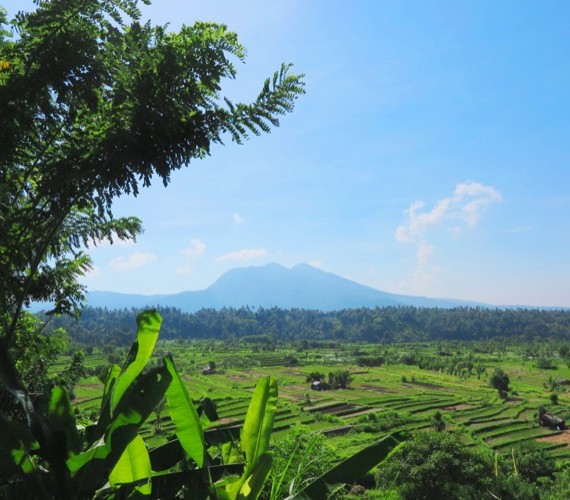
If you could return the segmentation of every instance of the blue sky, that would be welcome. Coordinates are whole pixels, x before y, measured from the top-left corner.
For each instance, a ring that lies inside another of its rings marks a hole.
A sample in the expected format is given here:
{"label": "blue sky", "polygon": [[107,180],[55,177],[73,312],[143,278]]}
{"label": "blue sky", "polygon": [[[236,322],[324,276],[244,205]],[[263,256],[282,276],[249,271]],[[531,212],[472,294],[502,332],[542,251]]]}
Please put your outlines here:
{"label": "blue sky", "polygon": [[[237,32],[248,51],[247,64],[238,66],[238,77],[223,88],[232,99],[253,100],[263,81],[283,62],[293,62],[295,71],[305,73],[307,93],[298,100],[294,113],[283,118],[280,127],[241,146],[230,143],[213,149],[212,156],[174,174],[168,189],[157,182],[137,198],[122,198],[115,204],[115,215],[138,215],[146,228],[136,245],[103,245],[91,251],[96,267],[84,281],[90,289],[143,293],[166,293],[205,288],[230,268],[277,262],[289,267],[302,261],[375,288],[391,292],[509,304],[570,307],[570,119],[570,42],[567,35],[570,3],[562,1],[346,1],[324,0],[228,1],[157,0],[142,11],[157,24],[170,23],[172,30],[200,19],[224,23]],[[11,13],[22,2],[2,2]]]}

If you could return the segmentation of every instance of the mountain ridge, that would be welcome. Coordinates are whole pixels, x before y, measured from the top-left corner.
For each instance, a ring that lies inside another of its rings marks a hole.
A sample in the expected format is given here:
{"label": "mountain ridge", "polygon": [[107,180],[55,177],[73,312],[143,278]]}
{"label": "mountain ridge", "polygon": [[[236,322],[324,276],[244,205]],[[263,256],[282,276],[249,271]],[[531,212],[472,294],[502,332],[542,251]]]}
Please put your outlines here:
{"label": "mountain ridge", "polygon": [[194,291],[184,291],[172,294],[141,295],[115,292],[95,291],[87,293],[87,305],[93,307],[104,307],[111,309],[154,307],[176,307],[185,312],[195,312],[203,308],[219,309],[226,307],[278,307],[284,309],[313,309],[325,311],[363,307],[407,306],[448,308],[453,307],[490,307],[489,304],[450,299],[441,299],[417,296],[401,295],[382,291],[306,264],[298,264],[290,269],[274,262],[263,266],[252,266],[231,269],[222,275],[212,284],[205,289]]}

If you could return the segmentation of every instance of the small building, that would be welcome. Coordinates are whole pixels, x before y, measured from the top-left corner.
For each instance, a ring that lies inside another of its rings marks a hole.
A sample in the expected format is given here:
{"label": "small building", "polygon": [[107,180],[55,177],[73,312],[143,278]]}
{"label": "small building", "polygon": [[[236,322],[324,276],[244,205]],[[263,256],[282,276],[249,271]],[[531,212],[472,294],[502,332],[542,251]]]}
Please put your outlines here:
{"label": "small building", "polygon": [[570,380],[566,379],[558,379],[560,380],[556,380],[555,383],[560,386],[565,386],[570,385]]}
{"label": "small building", "polygon": [[216,368],[213,367],[209,365],[206,366],[202,368],[202,375],[210,375],[216,373]]}
{"label": "small building", "polygon": [[540,426],[546,426],[555,429],[561,430],[565,428],[565,420],[549,412],[540,412],[537,420]]}
{"label": "small building", "polygon": [[318,380],[311,382],[311,389],[316,391],[320,391],[329,390],[331,385],[326,382]]}

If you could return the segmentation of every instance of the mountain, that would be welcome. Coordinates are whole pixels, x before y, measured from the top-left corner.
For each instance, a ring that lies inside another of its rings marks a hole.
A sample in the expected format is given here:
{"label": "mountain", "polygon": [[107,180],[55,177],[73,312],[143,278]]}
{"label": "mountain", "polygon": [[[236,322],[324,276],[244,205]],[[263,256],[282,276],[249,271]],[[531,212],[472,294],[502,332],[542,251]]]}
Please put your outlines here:
{"label": "mountain", "polygon": [[306,264],[300,264],[290,269],[277,264],[269,264],[259,267],[236,268],[225,273],[214,283],[206,289],[198,291],[189,291],[168,295],[142,295],[95,291],[88,294],[87,304],[92,307],[106,307],[112,309],[163,306],[175,307],[187,312],[194,312],[203,308],[242,307],[242,306],[315,309],[326,311],[360,307],[409,306],[444,308],[466,306],[481,306],[485,304],[447,299],[438,299],[392,294],[375,289],[318,269]]}

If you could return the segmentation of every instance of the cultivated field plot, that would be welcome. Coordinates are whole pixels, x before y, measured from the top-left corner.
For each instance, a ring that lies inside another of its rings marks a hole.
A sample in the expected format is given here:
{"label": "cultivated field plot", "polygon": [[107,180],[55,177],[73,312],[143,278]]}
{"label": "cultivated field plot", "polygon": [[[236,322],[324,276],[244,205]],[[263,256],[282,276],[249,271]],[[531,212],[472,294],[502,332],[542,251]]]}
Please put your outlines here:
{"label": "cultivated field plot", "polygon": [[[217,341],[170,341],[160,343],[156,350],[156,363],[164,354],[171,354],[193,398],[209,397],[216,402],[220,421],[210,425],[238,425],[244,421],[250,397],[257,380],[264,375],[275,375],[279,384],[279,411],[274,425],[273,440],[280,440],[292,426],[300,424],[326,435],[341,457],[350,455],[388,433],[398,430],[432,429],[434,414],[440,412],[447,428],[462,430],[466,444],[484,444],[500,452],[508,453],[514,445],[533,440],[559,460],[570,460],[570,430],[543,428],[536,421],[537,409],[542,406],[570,421],[570,393],[564,390],[567,386],[553,386],[553,379],[570,379],[570,367],[553,354],[556,370],[540,370],[533,359],[526,359],[521,346],[500,346],[483,352],[477,344],[459,343],[445,349],[453,353],[440,358],[451,368],[428,369],[419,367],[425,359],[437,359],[441,347],[434,344],[384,345],[343,344],[338,346],[302,349],[297,345],[267,346]],[[84,379],[74,392],[79,409],[87,413],[97,411],[102,385],[95,375]],[[172,432],[167,408],[163,408],[145,425],[145,436],[154,444],[166,441]],[[348,387],[321,391],[311,389],[309,375],[317,373],[326,381],[330,373],[348,372],[350,376]],[[125,353],[118,348],[110,353],[97,349],[85,359],[93,373]],[[510,390],[506,398],[499,397],[498,391],[490,387],[490,379],[496,367],[503,369],[510,377]],[[381,359],[380,366],[361,366],[362,357]],[[556,395],[557,404],[553,404],[551,394]]]}

